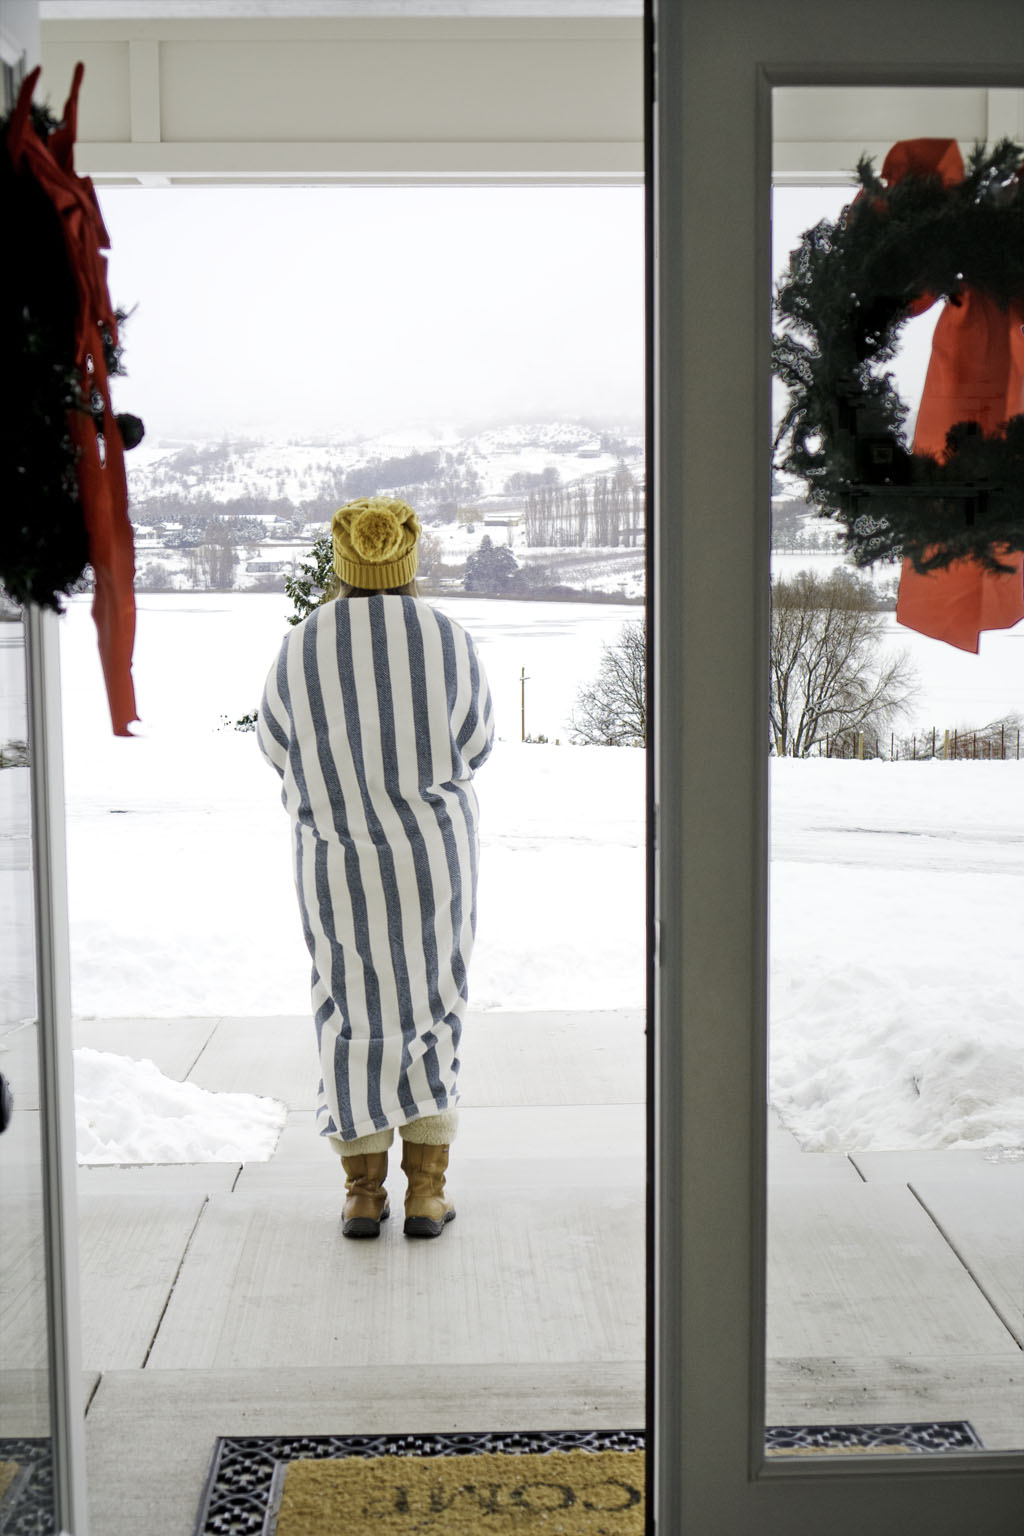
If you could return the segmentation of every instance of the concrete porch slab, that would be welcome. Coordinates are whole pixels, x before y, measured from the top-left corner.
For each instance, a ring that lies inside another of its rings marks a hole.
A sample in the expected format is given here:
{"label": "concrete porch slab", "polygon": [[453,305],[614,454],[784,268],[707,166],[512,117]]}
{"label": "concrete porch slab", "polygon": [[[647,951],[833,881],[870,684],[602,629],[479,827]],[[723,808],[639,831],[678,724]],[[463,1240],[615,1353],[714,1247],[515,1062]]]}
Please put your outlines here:
{"label": "concrete porch slab", "polygon": [[[110,1192],[87,1193],[80,1199],[78,1233],[82,1326],[82,1361],[87,1369],[129,1368],[142,1365],[175,1282],[176,1274],[206,1197],[202,1195],[164,1193],[157,1202],[150,1193]],[[0,1360],[5,1371],[34,1368],[47,1358],[45,1305],[42,1289],[44,1270],[43,1236],[35,1201],[28,1204],[23,1219],[12,1202],[5,1200],[3,1244],[3,1316],[0,1331]]]}
{"label": "concrete porch slab", "polygon": [[173,1195],[203,1196],[231,1192],[242,1170],[242,1163],[207,1163],[193,1164],[79,1165],[77,1175],[79,1195],[84,1199],[97,1195],[117,1196],[126,1195],[144,1196],[151,1200],[160,1200]]}
{"label": "concrete porch slab", "polygon": [[282,1101],[291,1110],[305,1110],[314,1106],[319,1070],[316,1056],[314,1026],[308,1016],[283,1018],[273,1017],[244,1019],[232,1018],[219,1020],[188,1076],[189,1081],[211,1091],[252,1093]]}
{"label": "concrete porch slab", "polygon": [[[29,1370],[8,1369],[4,1367],[0,1372],[0,1438],[16,1438],[23,1437],[44,1438],[51,1433],[50,1384],[48,1370],[42,1367]],[[99,1372],[87,1371],[82,1374],[82,1402],[88,1405],[100,1381]]]}
{"label": "concrete porch slab", "polygon": [[201,1220],[149,1358],[152,1369],[243,1369],[258,1361],[266,1368],[416,1366],[483,1363],[610,1362],[639,1358],[643,1354],[644,1298],[643,1202],[630,1187],[585,1189],[573,1184],[571,1165],[556,1193],[540,1164],[541,1180],[504,1189],[500,1198],[464,1183],[458,1193],[458,1217],[439,1240],[415,1242],[402,1237],[400,1201],[378,1240],[358,1243],[341,1237],[339,1188],[290,1189],[283,1201],[252,1192],[212,1198]]}
{"label": "concrete porch slab", "polygon": [[[543,1014],[469,1013],[460,1046],[462,1103],[465,1108],[494,1105],[527,1106],[589,1102],[643,1102],[645,1095],[644,1017],[638,1012],[617,1011],[592,1014]],[[291,1109],[304,1110],[313,1106],[318,1073],[312,1021],[304,1015],[284,1018],[220,1019],[188,1078],[208,1090],[250,1092],[279,1098]]]}
{"label": "concrete porch slab", "polygon": [[589,1103],[643,1103],[646,1095],[646,1065],[645,1020],[642,1012],[625,1010],[594,1013],[469,1013],[460,1047],[462,1104],[466,1109],[484,1106],[531,1106]]}
{"label": "concrete porch slab", "polygon": [[889,1184],[831,1186],[786,1184],[769,1190],[767,1339],[769,1356],[831,1357],[835,1355],[965,1357],[1006,1353],[1012,1338],[910,1190]]}
{"label": "concrete porch slab", "polygon": [[[572,1158],[573,1179],[592,1185],[610,1177],[617,1184],[633,1184],[642,1191],[645,1180],[645,1111],[643,1105],[602,1105],[586,1104],[535,1108],[460,1109],[458,1136],[450,1155],[453,1180],[460,1185],[468,1178],[475,1186],[486,1187],[487,1179],[497,1179],[502,1186],[522,1181],[522,1164],[547,1163],[549,1179],[561,1179],[564,1158]],[[245,1164],[238,1183],[239,1192],[281,1184],[313,1188],[326,1184],[336,1189],[343,1176],[337,1155],[317,1131],[313,1112],[291,1111],[271,1160]],[[389,1163],[394,1176],[393,1194],[402,1192],[400,1138],[396,1136]],[[536,1177],[537,1168],[530,1168],[529,1179]]]}
{"label": "concrete porch slab", "polygon": [[191,1536],[217,1436],[450,1431],[495,1429],[641,1428],[644,1410],[642,1359],[619,1364],[503,1366],[450,1364],[441,1372],[429,1366],[221,1372],[158,1371],[106,1373],[93,1402],[86,1422],[91,1526],[103,1536],[134,1536],[148,1530],[163,1536]]}
{"label": "concrete porch slab", "polygon": [[128,1193],[87,1193],[80,1199],[79,1234],[83,1365],[100,1370],[142,1367],[190,1240],[207,1198],[202,1194],[165,1192],[156,1200],[151,1191]]}
{"label": "concrete porch slab", "polygon": [[75,1049],[83,1047],[125,1056],[134,1060],[149,1059],[167,1076],[182,1082],[216,1029],[218,1018],[199,1017],[193,1018],[158,1019],[117,1018],[113,1019],[75,1019],[72,1023],[72,1041]]}
{"label": "concrete porch slab", "polygon": [[1024,1345],[1024,1163],[1007,1167],[1005,1175],[997,1179],[923,1180],[911,1186],[928,1214],[1022,1349]]}
{"label": "concrete porch slab", "polygon": [[1024,1159],[1004,1159],[981,1149],[940,1149],[866,1152],[860,1151],[850,1152],[849,1157],[865,1181],[915,1184],[925,1179],[945,1181],[951,1178],[980,1177],[987,1183],[1024,1178]]}
{"label": "concrete porch slab", "polygon": [[779,1425],[968,1420],[973,1426],[987,1451],[1024,1449],[1024,1357],[1013,1348],[1001,1354],[953,1358],[897,1355],[773,1358],[767,1360],[766,1422]]}

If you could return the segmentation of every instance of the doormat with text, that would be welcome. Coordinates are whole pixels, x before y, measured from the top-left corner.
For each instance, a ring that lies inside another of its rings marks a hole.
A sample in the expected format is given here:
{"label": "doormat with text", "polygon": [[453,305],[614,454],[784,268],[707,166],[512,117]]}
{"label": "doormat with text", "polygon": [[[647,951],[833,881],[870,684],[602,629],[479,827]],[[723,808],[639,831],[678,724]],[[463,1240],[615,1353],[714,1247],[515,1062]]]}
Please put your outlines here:
{"label": "doormat with text", "polygon": [[0,1437],[0,1536],[34,1536],[38,1533],[53,1531],[54,1508],[51,1441],[47,1438]]}
{"label": "doormat with text", "polygon": [[[528,1536],[530,1509],[544,1514],[537,1531],[557,1532],[556,1518],[564,1511],[574,1516],[566,1531],[587,1532],[578,1515],[603,1515],[608,1536],[629,1536],[643,1530],[643,1430],[566,1431],[247,1437],[219,1437],[195,1525],[195,1536],[318,1536],[320,1531],[362,1536],[352,1517],[362,1509],[377,1511],[377,1524],[361,1528],[378,1534],[432,1530],[430,1525],[381,1523],[380,1512],[401,1518],[415,1510],[444,1517],[436,1531],[472,1531],[487,1506],[487,1531],[505,1532],[494,1520],[503,1511],[521,1519],[506,1530]],[[945,1422],[773,1427],[766,1431],[766,1453],[771,1456],[823,1454],[933,1454],[982,1448],[969,1422]],[[432,1484],[409,1471],[410,1462],[436,1467],[440,1459],[451,1459],[456,1466],[449,1480]],[[565,1478],[580,1456],[589,1457],[593,1492]],[[321,1499],[327,1523],[294,1523],[304,1504]],[[492,1475],[492,1463],[500,1461],[515,1474],[498,1483]],[[460,1505],[472,1515],[471,1522],[459,1528],[451,1514]],[[337,1514],[338,1488],[346,1517],[339,1529]],[[327,1464],[330,1475],[320,1483],[316,1464]],[[639,1525],[608,1524],[638,1514]],[[478,1458],[480,1471],[470,1474],[469,1461]],[[396,1469],[393,1474],[381,1469],[385,1462]],[[341,1472],[331,1492],[334,1468]]]}
{"label": "doormat with text", "polygon": [[484,1521],[488,1536],[522,1536],[535,1532],[551,1536],[644,1536],[644,1451],[587,1451],[578,1449],[530,1454],[486,1453],[425,1458],[388,1456],[294,1461],[284,1468],[271,1497],[275,1536],[393,1536],[478,1536]]}

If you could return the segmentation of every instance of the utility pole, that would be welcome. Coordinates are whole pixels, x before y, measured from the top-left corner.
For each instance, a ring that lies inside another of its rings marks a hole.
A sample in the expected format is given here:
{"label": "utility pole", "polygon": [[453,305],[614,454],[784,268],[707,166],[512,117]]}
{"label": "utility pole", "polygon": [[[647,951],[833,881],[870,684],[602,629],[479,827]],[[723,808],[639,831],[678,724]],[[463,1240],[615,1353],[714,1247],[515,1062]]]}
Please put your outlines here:
{"label": "utility pole", "polygon": [[525,726],[525,683],[528,679],[525,673],[525,665],[521,669],[521,741],[525,742],[526,737]]}

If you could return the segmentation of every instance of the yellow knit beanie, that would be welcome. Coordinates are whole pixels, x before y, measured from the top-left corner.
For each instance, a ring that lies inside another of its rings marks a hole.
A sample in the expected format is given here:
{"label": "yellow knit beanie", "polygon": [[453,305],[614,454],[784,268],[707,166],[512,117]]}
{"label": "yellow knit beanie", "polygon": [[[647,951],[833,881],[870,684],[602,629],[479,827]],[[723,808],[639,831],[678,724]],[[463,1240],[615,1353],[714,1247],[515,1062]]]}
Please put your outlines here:
{"label": "yellow knit beanie", "polygon": [[386,590],[405,585],[414,578],[418,565],[417,543],[421,530],[416,514],[404,501],[382,497],[357,499],[337,511],[332,518],[333,566],[339,579],[350,586],[378,590]]}

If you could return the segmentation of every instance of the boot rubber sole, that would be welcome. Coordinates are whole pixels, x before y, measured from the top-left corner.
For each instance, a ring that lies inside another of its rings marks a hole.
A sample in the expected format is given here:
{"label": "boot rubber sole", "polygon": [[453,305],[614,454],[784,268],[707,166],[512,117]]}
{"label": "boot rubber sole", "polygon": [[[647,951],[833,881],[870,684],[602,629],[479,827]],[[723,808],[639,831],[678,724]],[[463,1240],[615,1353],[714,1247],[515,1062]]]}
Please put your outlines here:
{"label": "boot rubber sole", "polygon": [[442,1220],[436,1221],[426,1216],[406,1217],[404,1225],[404,1235],[408,1237],[433,1238],[440,1236],[446,1224],[455,1219],[456,1213],[453,1209],[446,1213]]}
{"label": "boot rubber sole", "polygon": [[375,1238],[379,1236],[381,1223],[389,1218],[390,1212],[386,1206],[379,1220],[368,1217],[355,1217],[343,1222],[342,1235],[349,1238]]}

